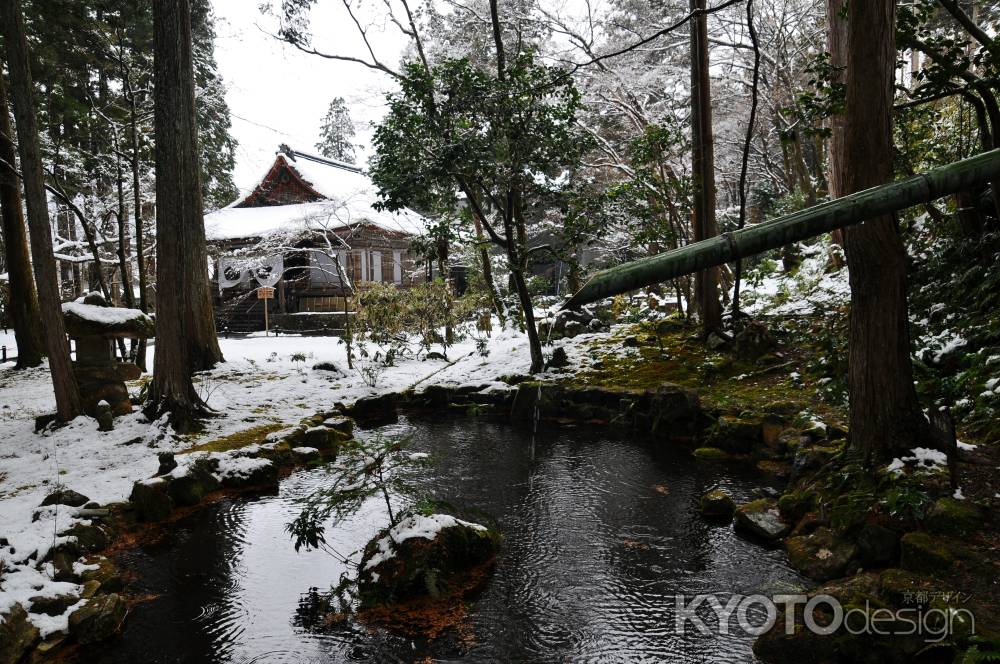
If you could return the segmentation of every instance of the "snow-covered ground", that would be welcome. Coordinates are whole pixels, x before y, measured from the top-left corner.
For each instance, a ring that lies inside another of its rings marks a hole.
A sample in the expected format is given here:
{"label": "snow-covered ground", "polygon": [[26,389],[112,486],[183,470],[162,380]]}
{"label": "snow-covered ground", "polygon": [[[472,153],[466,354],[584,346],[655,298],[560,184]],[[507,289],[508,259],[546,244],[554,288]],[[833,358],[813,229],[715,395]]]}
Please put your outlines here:
{"label": "snow-covered ground", "polygon": [[[180,450],[270,422],[296,424],[301,418],[368,395],[402,390],[413,385],[450,384],[499,385],[498,376],[526,372],[530,363],[526,337],[512,330],[494,331],[487,344],[488,356],[479,354],[474,340],[463,341],[448,350],[452,365],[442,360],[399,359],[394,367],[385,369],[374,388],[366,384],[359,373],[346,371],[346,347],[331,337],[263,336],[219,340],[227,362],[197,378],[198,391],[219,416],[207,420],[205,431],[194,438],[177,437],[159,423],[150,423],[138,412],[116,419],[114,432],[99,432],[95,420],[83,416],[63,427],[40,434],[34,433],[34,417],[54,411],[54,400],[46,367],[15,372],[11,363],[0,365],[0,534],[8,543],[0,549],[0,568],[8,568],[0,580],[0,613],[32,596],[64,594],[75,586],[52,581],[50,569],[37,570],[34,566],[59,540],[55,535],[81,520],[74,516],[75,509],[62,506],[39,509],[44,498],[61,486],[72,489],[102,504],[126,500],[135,481],[153,476],[157,469],[156,452]],[[58,618],[30,615],[44,633],[65,629],[68,613]],[[312,369],[319,362],[331,362],[341,369],[341,373]],[[0,333],[0,344],[14,348],[13,333]]]}

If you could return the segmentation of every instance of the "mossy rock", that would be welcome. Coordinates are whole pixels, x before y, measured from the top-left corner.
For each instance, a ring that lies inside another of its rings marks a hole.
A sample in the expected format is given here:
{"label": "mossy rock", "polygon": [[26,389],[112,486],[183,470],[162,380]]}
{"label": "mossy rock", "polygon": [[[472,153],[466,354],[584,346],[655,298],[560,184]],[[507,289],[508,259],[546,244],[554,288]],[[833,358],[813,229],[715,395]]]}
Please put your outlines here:
{"label": "mossy rock", "polygon": [[14,604],[6,613],[0,614],[0,663],[7,664],[13,664],[21,660],[39,637],[39,630],[28,619],[27,611],[19,604]]}
{"label": "mossy rock", "polygon": [[536,415],[549,417],[563,415],[562,401],[563,387],[554,384],[535,381],[527,381],[519,384],[511,407],[511,419],[516,422],[533,422]]}
{"label": "mossy rock", "polygon": [[159,477],[146,480],[135,482],[129,500],[133,507],[136,518],[140,521],[160,521],[166,519],[173,510],[174,504],[167,491],[169,483],[166,479]]}
{"label": "mossy rock", "polygon": [[60,535],[72,537],[76,538],[76,547],[79,553],[84,554],[93,553],[102,550],[107,547],[109,543],[109,539],[107,534],[101,526],[94,524],[77,523],[70,528],[60,533]]}
{"label": "mossy rock", "polygon": [[782,519],[775,500],[768,498],[761,498],[741,505],[736,509],[734,523],[737,529],[754,536],[769,541],[776,541],[788,533],[789,527]]}
{"label": "mossy rock", "polygon": [[348,417],[336,415],[332,415],[322,420],[322,425],[326,427],[342,434],[345,439],[349,439],[353,435],[354,421]]}
{"label": "mossy rock", "polygon": [[758,418],[741,418],[723,415],[719,417],[717,421],[710,431],[707,440],[711,445],[735,454],[749,454],[759,449],[762,443],[762,420]]}
{"label": "mossy rock", "polygon": [[121,592],[124,588],[124,582],[119,569],[112,561],[107,558],[102,556],[89,558],[83,562],[88,566],[97,565],[97,569],[89,569],[82,572],[81,579],[84,583],[98,582],[102,592]]}
{"label": "mossy rock", "polygon": [[736,508],[735,502],[730,494],[722,488],[715,488],[702,495],[699,501],[699,508],[702,515],[711,518],[722,518],[731,519]]}
{"label": "mossy rock", "polygon": [[794,491],[782,495],[778,500],[778,507],[783,518],[792,524],[800,521],[805,514],[815,509],[816,503],[816,494]]}
{"label": "mossy rock", "polygon": [[728,453],[718,448],[712,447],[701,447],[694,450],[692,453],[696,458],[704,460],[724,460],[732,458]]}
{"label": "mossy rock", "polygon": [[365,422],[369,424],[394,422],[398,419],[397,404],[399,397],[393,392],[384,394],[366,397],[358,400],[348,408],[348,413],[353,419]]}
{"label": "mossy rock", "polygon": [[949,497],[945,497],[937,500],[926,515],[924,525],[927,530],[932,533],[957,537],[966,537],[982,529],[986,516],[985,511],[977,505],[967,500],[959,500]]}
{"label": "mossy rock", "polygon": [[883,571],[879,576],[880,594],[890,603],[902,606],[908,602],[912,603],[916,593],[931,591],[933,586],[925,575],[898,568],[891,568]]}
{"label": "mossy rock", "polygon": [[328,452],[336,450],[344,437],[342,433],[334,429],[321,426],[315,426],[306,430],[301,441],[301,446],[313,447],[323,452]]}
{"label": "mossy rock", "polygon": [[901,540],[901,553],[900,566],[904,569],[916,572],[934,573],[948,570],[953,565],[954,557],[947,542],[926,532],[918,531],[905,534]]}
{"label": "mossy rock", "polygon": [[491,565],[499,548],[501,536],[495,531],[445,515],[436,514],[427,516],[415,515],[407,517],[390,531],[383,531],[366,545],[360,565],[358,580],[358,591],[361,608],[384,606],[419,598],[439,599],[462,592],[464,585],[475,579],[475,572]]}
{"label": "mossy rock", "polygon": [[215,466],[209,459],[198,459],[191,466],[185,475],[164,477],[168,480],[167,492],[175,506],[190,506],[197,505],[208,494],[219,489],[221,485],[214,475]]}
{"label": "mossy rock", "polygon": [[832,531],[825,527],[820,527],[808,536],[792,537],[786,540],[785,545],[790,564],[803,575],[819,581],[825,581],[843,576],[857,555],[857,548],[855,544],[836,537]]}
{"label": "mossy rock", "polygon": [[69,616],[69,623],[70,633],[76,637],[79,643],[86,645],[107,639],[117,633],[124,621],[127,611],[126,601],[119,595],[113,593],[92,598]]}

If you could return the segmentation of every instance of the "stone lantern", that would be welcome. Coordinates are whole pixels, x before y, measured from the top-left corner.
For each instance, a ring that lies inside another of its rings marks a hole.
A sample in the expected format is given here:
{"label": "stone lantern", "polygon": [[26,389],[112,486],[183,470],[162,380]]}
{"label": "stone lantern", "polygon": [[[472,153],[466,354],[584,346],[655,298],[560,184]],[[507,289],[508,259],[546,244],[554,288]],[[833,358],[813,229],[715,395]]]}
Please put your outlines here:
{"label": "stone lantern", "polygon": [[155,335],[153,318],[137,309],[111,307],[99,293],[91,293],[75,301],[63,304],[63,315],[68,336],[76,343],[76,354],[73,369],[78,382],[85,413],[101,420],[109,412],[115,416],[131,413],[132,407],[125,381],[138,379],[142,371],[133,363],[116,361],[116,342],[120,339],[146,339]]}

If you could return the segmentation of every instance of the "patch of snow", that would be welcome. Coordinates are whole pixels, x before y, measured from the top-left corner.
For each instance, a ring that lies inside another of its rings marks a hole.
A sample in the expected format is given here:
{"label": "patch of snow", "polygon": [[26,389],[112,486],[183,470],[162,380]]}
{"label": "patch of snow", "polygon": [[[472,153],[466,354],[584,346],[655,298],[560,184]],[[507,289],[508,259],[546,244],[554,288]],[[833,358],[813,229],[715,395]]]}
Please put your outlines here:
{"label": "patch of snow", "polygon": [[106,307],[88,304],[78,301],[62,303],[63,312],[71,313],[85,320],[104,325],[122,325],[134,320],[148,320],[151,325],[153,320],[139,309],[132,309],[120,307]]}
{"label": "patch of snow", "polygon": [[961,487],[957,487],[959,488],[956,488],[954,494],[953,493],[953,498],[957,500],[965,500],[965,497],[962,492]]}
{"label": "patch of snow", "polygon": [[404,519],[390,530],[388,534],[377,541],[377,551],[365,565],[365,569],[372,569],[395,555],[395,545],[414,538],[433,540],[441,530],[451,527],[464,526],[480,531],[487,531],[486,527],[476,523],[468,522],[446,514],[433,514],[429,515],[413,515]]}

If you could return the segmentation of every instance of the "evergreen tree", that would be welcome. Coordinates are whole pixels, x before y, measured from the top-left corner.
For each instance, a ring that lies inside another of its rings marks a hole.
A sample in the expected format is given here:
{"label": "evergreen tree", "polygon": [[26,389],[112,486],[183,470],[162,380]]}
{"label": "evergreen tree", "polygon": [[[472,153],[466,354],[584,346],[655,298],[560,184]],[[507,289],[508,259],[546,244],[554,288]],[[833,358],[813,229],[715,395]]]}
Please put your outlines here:
{"label": "evergreen tree", "polygon": [[196,96],[200,150],[202,191],[206,209],[210,210],[229,204],[237,197],[239,192],[232,179],[235,158],[234,154],[237,143],[230,133],[231,125],[230,111],[225,99],[225,88],[223,80],[218,71],[214,55],[214,18],[209,0],[191,0],[191,15]]}
{"label": "evergreen tree", "polygon": [[316,145],[317,150],[325,157],[336,160],[353,164],[355,160],[355,145],[351,142],[355,135],[354,126],[344,99],[336,96],[331,102],[321,126],[321,139]]}

